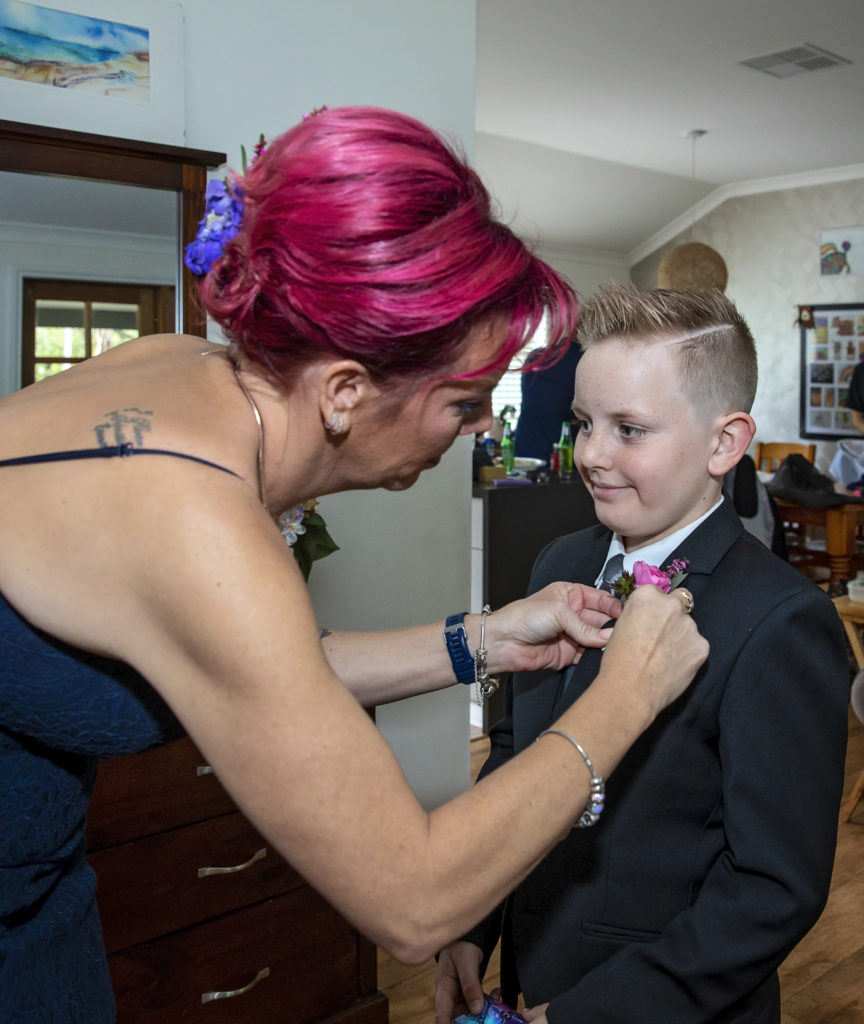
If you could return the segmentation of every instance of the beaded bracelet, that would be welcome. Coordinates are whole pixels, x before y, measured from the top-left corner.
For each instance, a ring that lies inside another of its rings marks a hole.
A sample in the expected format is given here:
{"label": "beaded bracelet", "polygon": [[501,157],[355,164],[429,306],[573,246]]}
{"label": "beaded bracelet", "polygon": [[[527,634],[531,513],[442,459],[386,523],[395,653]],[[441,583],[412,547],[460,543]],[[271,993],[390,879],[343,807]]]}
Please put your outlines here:
{"label": "beaded bracelet", "polygon": [[538,735],[537,740],[547,735],[556,735],[564,738],[574,746],[583,759],[591,775],[589,800],[573,827],[578,828],[587,828],[596,824],[602,813],[605,803],[605,780],[596,774],[593,764],[583,747],[572,737],[563,731],[556,729],[546,729]]}

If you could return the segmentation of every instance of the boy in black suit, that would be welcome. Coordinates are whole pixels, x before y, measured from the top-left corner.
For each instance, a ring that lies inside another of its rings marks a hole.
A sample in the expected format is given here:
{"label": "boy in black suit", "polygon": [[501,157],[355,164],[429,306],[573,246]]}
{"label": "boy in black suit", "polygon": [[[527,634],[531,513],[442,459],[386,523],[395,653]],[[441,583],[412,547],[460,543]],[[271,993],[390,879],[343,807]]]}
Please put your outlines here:
{"label": "boy in black suit", "polygon": [[[756,429],[750,411],[757,380],[755,347],[747,325],[723,294],[676,293],[607,285],[597,293],[584,311],[579,336],[584,352],[576,372],[574,410],[578,423],[573,459],[593,496],[600,525],[556,540],[537,558],[530,590],[557,579],[599,584],[609,556],[622,554],[625,573],[638,561],[660,568],[684,559],[695,618],[712,651],[691,688],[665,711],[629,752],[607,784],[605,806],[595,828],[573,829],[489,919],[439,956],[436,1007],[440,1024],[467,1005],[476,1011],[483,969],[500,936],[503,998],[513,1006],[521,990],[532,1021],[566,1024],[779,1024],[778,966],[821,913],[829,889],[844,768],[849,677],[841,626],[829,598],[745,531],[722,487],[723,477],[745,453]],[[542,671],[514,676],[508,714],[495,728],[484,775],[533,742],[592,681],[603,652],[591,651],[565,673]],[[566,736],[550,735],[539,742],[566,742]],[[482,837],[478,837],[478,870],[482,870]]]}

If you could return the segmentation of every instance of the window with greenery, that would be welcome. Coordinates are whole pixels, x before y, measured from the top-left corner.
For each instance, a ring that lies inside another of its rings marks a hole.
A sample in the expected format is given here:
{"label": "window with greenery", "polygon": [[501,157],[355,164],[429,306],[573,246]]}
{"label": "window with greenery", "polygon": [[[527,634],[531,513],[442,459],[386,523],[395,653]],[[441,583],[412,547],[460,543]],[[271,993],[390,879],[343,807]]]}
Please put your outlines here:
{"label": "window with greenery", "polygon": [[63,280],[25,279],[23,292],[22,387],[32,383],[139,336],[172,331],[174,327],[174,288],[169,286],[135,285]]}

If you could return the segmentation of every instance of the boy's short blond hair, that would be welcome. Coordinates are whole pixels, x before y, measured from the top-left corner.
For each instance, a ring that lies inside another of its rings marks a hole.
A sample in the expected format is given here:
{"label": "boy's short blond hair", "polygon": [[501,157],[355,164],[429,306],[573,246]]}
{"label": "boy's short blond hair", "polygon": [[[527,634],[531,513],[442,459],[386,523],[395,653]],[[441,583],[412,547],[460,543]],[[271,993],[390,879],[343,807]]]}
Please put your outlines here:
{"label": "boy's short blond hair", "polygon": [[670,341],[677,344],[681,385],[696,407],[723,414],[740,411],[749,413],[755,396],[758,374],[755,344],[748,326],[731,301],[721,291],[685,292],[659,289],[643,292],[633,286],[607,283],[600,286],[585,305],[579,322],[578,341],[585,350],[610,338],[628,342]]}

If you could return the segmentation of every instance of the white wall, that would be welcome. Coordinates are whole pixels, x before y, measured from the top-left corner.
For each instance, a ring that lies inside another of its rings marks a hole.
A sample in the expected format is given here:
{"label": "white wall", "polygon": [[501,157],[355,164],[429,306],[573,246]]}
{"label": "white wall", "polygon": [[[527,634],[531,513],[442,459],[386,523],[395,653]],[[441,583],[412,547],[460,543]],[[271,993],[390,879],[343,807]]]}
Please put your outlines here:
{"label": "white wall", "polygon": [[187,146],[228,152],[229,163],[239,167],[241,142],[249,151],[261,132],[268,136],[284,131],[312,109],[324,105],[374,104],[407,112],[460,139],[469,152],[473,151],[475,38],[475,0],[315,0],[309,4],[277,0],[245,0],[241,8],[212,0],[182,0],[185,22]]}
{"label": "white wall", "polygon": [[625,284],[630,282],[629,266],[624,258],[616,258],[611,254],[604,256],[597,256],[575,250],[541,244],[537,249],[537,255],[559,273],[568,279],[579,295],[582,301],[587,300],[600,284],[609,281]]}
{"label": "white wall", "polygon": [[[729,199],[682,234],[630,268],[633,282],[641,288],[657,287],[657,265],[668,250],[683,241],[699,241],[714,247],[724,258],[729,274],[726,292],[749,323],[757,344],[760,380],[753,412],[759,440],[799,441],[799,413],[800,333],[795,323],[798,305],[864,301],[864,278],[847,276],[821,276],[819,264],[820,232],[834,227],[860,225],[864,219],[864,181],[854,180],[777,191]],[[837,446],[833,441],[817,441],[817,465],[826,472]]]}
{"label": "white wall", "polygon": [[[185,19],[187,146],[227,152],[231,164],[239,167],[241,142],[249,151],[261,132],[270,137],[297,123],[303,113],[322,105],[372,104],[394,108],[418,117],[460,142],[469,155],[473,148],[475,35],[475,0],[317,0],[305,4],[268,0],[246,0],[241,8],[208,0],[183,0]],[[382,629],[443,619],[446,614],[468,608],[470,592],[470,446],[464,441],[405,495],[374,492],[327,496],[320,508],[342,550],[314,566],[309,587],[320,623],[331,628]],[[440,802],[468,785],[468,687],[453,687],[446,691],[379,709],[378,725],[399,756],[411,784],[427,807]]]}

